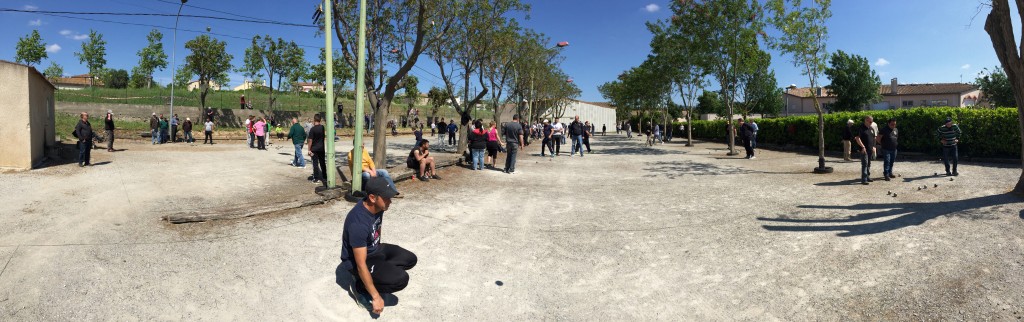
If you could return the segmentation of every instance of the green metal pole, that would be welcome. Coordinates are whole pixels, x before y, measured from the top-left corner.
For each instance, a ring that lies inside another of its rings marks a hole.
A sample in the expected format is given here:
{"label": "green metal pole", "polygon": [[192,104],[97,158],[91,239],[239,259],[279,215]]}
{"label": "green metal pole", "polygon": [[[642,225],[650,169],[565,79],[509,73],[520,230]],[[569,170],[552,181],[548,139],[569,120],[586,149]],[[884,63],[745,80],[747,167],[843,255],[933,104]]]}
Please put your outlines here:
{"label": "green metal pole", "polygon": [[[356,86],[355,109],[354,147],[353,154],[353,165],[359,165],[352,168],[361,169],[363,148],[362,149],[364,123],[363,114],[366,95],[365,83],[366,39],[365,35],[366,31],[366,0],[360,0],[359,14],[357,67]],[[361,190],[362,184],[361,174],[353,173],[351,189],[353,193]]]}
{"label": "green metal pole", "polygon": [[333,40],[332,15],[333,9],[331,0],[325,0],[325,11],[324,15],[325,21],[324,29],[325,33],[326,85],[326,113],[325,115],[327,127],[326,132],[326,163],[327,183],[329,188],[335,188],[337,180],[335,150],[335,129],[334,110],[333,89],[333,55],[332,46]]}

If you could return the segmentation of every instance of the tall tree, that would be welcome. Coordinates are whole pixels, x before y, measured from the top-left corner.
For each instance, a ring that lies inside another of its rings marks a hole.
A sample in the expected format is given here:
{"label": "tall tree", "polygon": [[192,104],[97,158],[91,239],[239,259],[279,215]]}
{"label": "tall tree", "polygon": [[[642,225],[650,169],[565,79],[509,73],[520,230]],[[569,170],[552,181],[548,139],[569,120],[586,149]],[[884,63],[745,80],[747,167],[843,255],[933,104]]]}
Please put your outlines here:
{"label": "tall tree", "polygon": [[418,88],[419,81],[417,77],[413,75],[408,75],[403,82],[404,96],[408,103],[408,107],[406,111],[407,116],[410,109],[411,110],[415,105],[419,98],[420,92]]}
{"label": "tall tree", "polygon": [[782,90],[777,86],[777,82],[774,71],[770,70],[770,55],[766,52],[758,50],[758,54],[751,58],[756,60],[756,67],[749,74],[743,75],[740,78],[743,85],[742,100],[740,107],[741,113],[745,118],[751,114],[772,115],[777,115],[784,103],[782,102],[783,94]]}
{"label": "tall tree", "polygon": [[197,37],[185,43],[185,47],[190,50],[190,54],[185,58],[185,65],[183,66],[184,74],[188,76],[196,75],[199,84],[201,108],[206,108],[205,99],[208,93],[211,81],[224,85],[227,81],[227,73],[231,68],[230,62],[233,58],[233,55],[227,53],[225,49],[226,45],[225,41],[219,41],[204,34]]}
{"label": "tall tree", "polygon": [[1017,106],[1014,91],[1006,74],[1001,67],[997,66],[990,71],[986,68],[975,80],[975,84],[980,87],[984,98],[988,101],[990,106],[995,107],[1012,107]]}
{"label": "tall tree", "polygon": [[[452,24],[452,8],[458,8],[461,4],[455,0],[376,0],[367,2],[366,15],[367,13],[366,46],[367,50],[364,80],[367,97],[374,114],[374,123],[381,125],[386,124],[391,103],[401,86],[401,82],[417,62],[424,50],[443,38]],[[357,0],[343,0],[334,2],[333,28],[340,43],[344,60],[353,70],[357,69],[359,10]],[[374,131],[373,155],[375,163],[383,167],[387,164],[386,151],[386,130],[384,126],[375,126]],[[386,70],[384,65],[390,65],[394,70]]]}
{"label": "tall tree", "polygon": [[430,89],[427,94],[429,103],[431,107],[431,111],[430,116],[432,120],[437,114],[442,106],[446,105],[449,99],[450,95],[440,88],[435,86]]}
{"label": "tall tree", "polygon": [[[334,89],[333,97],[336,104],[340,104],[337,97],[343,92],[347,82],[353,80],[355,76],[352,69],[343,60],[336,51],[333,54],[332,78],[334,83],[333,89]],[[319,57],[319,63],[311,66],[311,70],[309,75],[309,79],[322,86],[326,89],[326,50],[321,47]]]}
{"label": "tall tree", "polygon": [[648,24],[648,28],[654,35],[651,43],[652,54],[663,66],[663,71],[669,74],[672,82],[679,94],[683,102],[681,108],[686,111],[685,115],[687,125],[686,130],[687,142],[686,146],[692,146],[692,115],[697,104],[697,93],[707,85],[705,70],[697,64],[696,56],[689,53],[700,48],[689,48],[688,44],[695,44],[691,39],[694,35],[682,33],[679,28],[674,28],[671,24],[671,20]]}
{"label": "tall tree", "polygon": [[831,55],[828,67],[824,71],[831,83],[827,88],[836,95],[836,100],[832,106],[832,111],[858,111],[867,105],[879,101],[881,97],[879,90],[881,82],[878,76],[871,68],[866,57],[848,54],[841,50],[839,50]]}
{"label": "tall tree", "polygon": [[[757,68],[756,60],[752,59],[760,50],[757,39],[757,34],[762,28],[762,23],[758,18],[762,11],[756,2],[745,0],[694,0],[688,1],[673,2],[671,8],[677,18],[673,18],[673,25],[681,29],[682,33],[690,35],[688,47],[694,49],[689,53],[696,57],[698,65],[716,80],[722,87],[722,94],[726,109],[727,119],[732,120],[736,98],[742,94],[742,81],[741,76],[750,74]],[[736,155],[734,133],[729,132],[729,155]]]}
{"label": "tall tree", "polygon": [[45,69],[44,74],[47,79],[53,82],[58,78],[63,77],[63,70],[62,66],[51,60],[50,65]]}
{"label": "tall tree", "polygon": [[291,83],[301,76],[309,73],[302,73],[305,69],[304,50],[293,41],[287,42],[280,38],[275,41],[270,35],[261,36],[257,35],[252,38],[251,46],[245,50],[244,66],[242,70],[248,75],[258,75],[260,70],[267,73],[270,90],[268,101],[268,108],[272,109],[276,100],[274,96],[274,79],[277,75],[277,87],[280,91],[282,81],[287,78]]}
{"label": "tall tree", "polygon": [[16,46],[16,52],[15,61],[21,63],[33,66],[40,63],[43,59],[48,57],[45,46],[37,30],[33,30],[27,37],[20,38]]}
{"label": "tall tree", "polygon": [[129,76],[127,71],[123,69],[113,69],[109,70],[105,70],[102,76],[101,75],[101,80],[105,83],[106,87],[116,89],[122,89],[127,87],[129,82]]}
{"label": "tall tree", "polygon": [[698,102],[694,112],[698,114],[721,114],[725,110],[724,105],[719,96],[717,91],[704,91],[697,100]]}
{"label": "tall tree", "polygon": [[167,67],[167,56],[163,48],[162,39],[163,35],[157,29],[153,29],[147,36],[148,45],[137,52],[139,59],[137,67],[133,69],[133,75],[137,74],[140,79],[145,79],[145,87],[150,88],[152,84],[152,75],[155,70],[162,70]]}
{"label": "tall tree", "polygon": [[[820,75],[826,68],[826,61],[829,55],[826,49],[826,41],[828,37],[828,32],[826,22],[831,16],[830,6],[831,0],[810,0],[806,6],[803,0],[769,0],[767,5],[771,12],[770,22],[781,34],[777,37],[765,37],[774,48],[792,56],[792,61],[796,67],[803,69],[802,74],[807,76],[812,89],[818,87],[818,79]],[[819,166],[814,169],[814,173],[831,173],[833,168],[825,166],[824,115],[823,108],[819,103],[816,95],[812,95],[815,109],[818,115]]]}
{"label": "tall tree", "polygon": [[[505,25],[499,26],[488,44],[490,54],[483,63],[482,72],[485,80],[491,89],[490,96],[488,100],[493,114],[493,119],[496,124],[501,124],[501,116],[505,111],[505,107],[516,93],[514,93],[515,63],[519,60],[531,41],[536,41],[537,34],[529,30],[522,30],[515,20],[509,20]],[[523,118],[530,123],[529,118]]]}
{"label": "tall tree", "polygon": [[[1006,0],[991,0],[991,10],[986,19],[985,28],[991,39],[995,52],[1010,83],[1013,90],[1013,94],[1016,102],[1024,102],[1024,62],[1018,49],[1010,13],[1010,6]],[[1017,105],[1019,131],[1024,138],[1024,107]],[[1016,194],[1024,194],[1024,170],[1013,190]],[[1019,16],[1024,17],[1024,11],[1020,11],[1024,5],[1018,0],[1016,4]],[[1024,140],[1022,140],[1021,150],[1024,154]],[[1022,158],[1022,167],[1024,167],[1024,158]]]}
{"label": "tall tree", "polygon": [[103,69],[107,61],[105,60],[106,48],[106,41],[102,39],[102,35],[91,29],[87,41],[82,43],[81,46],[81,51],[75,52],[75,56],[79,58],[79,62],[86,64],[90,74],[89,82],[91,88],[93,85],[93,81]]}

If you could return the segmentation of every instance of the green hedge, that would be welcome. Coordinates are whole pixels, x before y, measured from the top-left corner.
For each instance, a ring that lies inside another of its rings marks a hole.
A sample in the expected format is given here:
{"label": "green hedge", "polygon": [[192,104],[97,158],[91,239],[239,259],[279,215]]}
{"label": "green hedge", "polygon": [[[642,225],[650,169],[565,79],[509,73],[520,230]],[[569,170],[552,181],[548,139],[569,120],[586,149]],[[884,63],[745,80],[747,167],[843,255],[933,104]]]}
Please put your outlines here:
{"label": "green hedge", "polygon": [[[899,147],[900,151],[928,153],[938,155],[941,148],[935,134],[936,129],[943,124],[946,117],[951,116],[964,133],[961,139],[960,150],[961,156],[1004,158],[1021,158],[1021,141],[1018,123],[1018,113],[1015,108],[975,109],[948,107],[935,107],[878,111],[844,112],[824,114],[826,150],[841,151],[841,137],[847,120],[852,119],[858,124],[862,123],[864,115],[872,115],[881,129],[889,118],[896,118],[900,132]],[[817,115],[762,119],[755,120],[759,127],[758,142],[779,145],[793,145],[817,148]],[[715,121],[693,121],[693,137],[708,140],[724,140],[726,133],[724,119]],[[673,126],[675,137],[685,137],[685,133],[679,133],[678,124]]]}

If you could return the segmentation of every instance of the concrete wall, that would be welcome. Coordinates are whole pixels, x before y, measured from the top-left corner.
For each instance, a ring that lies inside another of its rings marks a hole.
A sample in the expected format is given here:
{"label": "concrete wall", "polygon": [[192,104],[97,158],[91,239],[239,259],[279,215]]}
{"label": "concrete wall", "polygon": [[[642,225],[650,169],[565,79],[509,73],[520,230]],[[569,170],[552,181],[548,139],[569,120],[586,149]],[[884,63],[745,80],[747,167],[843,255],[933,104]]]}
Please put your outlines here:
{"label": "concrete wall", "polygon": [[28,111],[28,116],[30,127],[30,140],[29,142],[32,164],[36,164],[42,160],[56,141],[54,110],[54,88],[42,77],[34,73],[30,72],[27,79],[29,100]]}
{"label": "concrete wall", "polygon": [[28,143],[30,139],[30,124],[28,114],[30,101],[28,94],[28,69],[20,65],[0,62],[0,112],[3,116],[0,120],[0,167],[20,169],[31,169],[31,149]]}
{"label": "concrete wall", "polygon": [[[113,110],[116,119],[128,119],[146,121],[150,118],[152,113],[168,115],[170,106],[115,104],[93,103],[58,102],[56,108],[57,113],[77,114],[83,112],[87,112],[92,116],[104,116],[107,110]],[[241,127],[248,115],[262,116],[278,120],[290,122],[291,117],[298,117],[303,120],[310,119],[318,112],[310,111],[275,111],[228,109],[213,109],[215,113],[215,122],[219,126]],[[175,106],[174,110],[182,122],[187,117],[192,119],[194,123],[201,123],[205,115],[198,107],[184,106]]]}
{"label": "concrete wall", "polygon": [[568,124],[573,120],[574,116],[578,115],[581,122],[588,121],[599,129],[603,124],[613,129],[616,123],[616,114],[614,109],[604,107],[579,101],[573,101],[567,106],[560,121]]}

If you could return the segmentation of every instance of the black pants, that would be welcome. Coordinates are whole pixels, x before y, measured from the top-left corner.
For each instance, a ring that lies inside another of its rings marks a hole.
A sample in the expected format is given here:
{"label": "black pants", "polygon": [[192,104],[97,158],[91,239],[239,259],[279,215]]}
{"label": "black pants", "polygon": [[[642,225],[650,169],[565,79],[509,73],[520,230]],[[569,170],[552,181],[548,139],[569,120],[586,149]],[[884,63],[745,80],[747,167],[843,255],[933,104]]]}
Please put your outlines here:
{"label": "black pants", "polygon": [[325,151],[313,151],[312,153],[313,175],[314,180],[326,180],[326,164]]}
{"label": "black pants", "polygon": [[744,149],[745,149],[746,153],[746,157],[753,157],[754,155],[753,141],[751,139],[747,138],[743,138],[742,140]]}
{"label": "black pants", "polygon": [[861,182],[867,182],[870,178],[870,170],[872,158],[871,153],[871,149],[867,149],[867,151],[861,154]]}
{"label": "black pants", "polygon": [[541,153],[541,157],[545,155],[545,149],[547,149],[549,154],[554,154],[553,145],[552,147],[553,140],[550,138],[545,137],[542,141]]}
{"label": "black pants", "polygon": [[261,150],[265,150],[265,144],[266,136],[261,136],[257,135],[256,137],[258,142],[257,144],[257,148]]}
{"label": "black pants", "polygon": [[457,141],[456,135],[458,133],[450,132],[448,134],[448,140],[449,145],[455,145]]}
{"label": "black pants", "polygon": [[552,142],[551,143],[553,147],[553,154],[558,155],[560,154],[560,146],[562,143],[563,137],[561,136],[552,136],[551,140]]}
{"label": "black pants", "polygon": [[204,144],[210,143],[208,144],[213,144],[212,133],[212,131],[204,131],[205,136],[204,139]]}
{"label": "black pants", "polygon": [[79,156],[78,161],[79,165],[89,165],[91,156],[92,142],[91,140],[84,140],[78,142]]}
{"label": "black pants", "polygon": [[255,138],[255,134],[252,132],[248,133],[248,134],[250,138],[249,140],[250,142],[249,147],[251,148],[255,148],[255,144],[257,143]]}
{"label": "black pants", "polygon": [[178,128],[177,130],[177,125],[172,125],[171,128],[171,142],[173,143],[177,142],[177,134]]}
{"label": "black pants", "polygon": [[[945,168],[946,173],[949,174],[953,173],[958,174],[957,168],[958,164],[958,145],[954,145],[950,146],[942,146],[943,160]],[[950,170],[950,165],[952,162],[952,173]]]}
{"label": "black pants", "polygon": [[[392,244],[380,243],[381,250],[367,256],[366,263],[368,270],[369,268],[373,284],[379,293],[394,293],[402,290],[408,285],[409,277],[407,270],[412,269],[416,265],[418,260],[415,254],[401,247]],[[360,293],[367,293],[365,286],[359,279],[357,268],[348,271],[357,278],[352,283],[356,283],[357,289]]]}
{"label": "black pants", "polygon": [[583,139],[583,143],[586,147],[587,153],[590,153],[591,151],[590,142],[589,137],[584,137]]}

